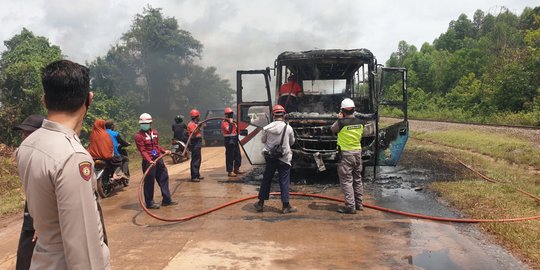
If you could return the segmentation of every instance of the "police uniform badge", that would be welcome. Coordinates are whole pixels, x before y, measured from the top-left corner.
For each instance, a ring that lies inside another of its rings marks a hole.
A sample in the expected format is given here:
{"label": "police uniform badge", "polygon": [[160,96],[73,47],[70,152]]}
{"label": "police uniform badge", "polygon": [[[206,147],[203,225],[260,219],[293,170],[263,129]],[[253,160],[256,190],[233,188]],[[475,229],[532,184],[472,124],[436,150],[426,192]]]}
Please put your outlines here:
{"label": "police uniform badge", "polygon": [[85,181],[89,181],[91,179],[92,171],[92,165],[90,162],[87,161],[79,163],[79,171],[81,176]]}

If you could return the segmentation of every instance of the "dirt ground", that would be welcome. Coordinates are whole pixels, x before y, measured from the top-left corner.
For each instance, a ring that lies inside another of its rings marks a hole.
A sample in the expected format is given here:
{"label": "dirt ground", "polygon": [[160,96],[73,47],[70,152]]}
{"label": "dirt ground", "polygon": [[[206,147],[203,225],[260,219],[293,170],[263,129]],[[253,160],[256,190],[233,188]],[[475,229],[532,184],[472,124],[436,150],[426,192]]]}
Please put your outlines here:
{"label": "dirt ground", "polygon": [[[137,201],[137,190],[141,175],[133,173],[131,185],[102,201],[110,244],[113,269],[530,269],[505,250],[494,244],[473,225],[434,222],[409,218],[368,209],[355,215],[344,215],[336,212],[339,203],[317,199],[293,197],[290,202],[300,210],[296,213],[282,215],[279,198],[273,197],[265,206],[265,213],[256,213],[252,205],[253,200],[240,203],[199,218],[181,223],[167,223],[156,220],[143,213]],[[439,179],[453,179],[461,170],[443,162],[444,157],[436,154],[419,156],[412,151],[405,151],[400,167],[380,169],[380,176],[375,180],[368,175],[365,180],[365,202],[372,204],[423,214],[457,217],[461,215],[448,208],[424,187],[427,182]],[[189,182],[189,163],[172,165],[167,157],[172,196],[180,204],[152,211],[158,215],[172,218],[193,214],[239,198],[257,194],[262,168],[245,165],[241,168],[251,172],[243,178],[227,178],[224,166],[224,147],[208,147],[203,149],[202,175],[206,178],[199,183]],[[335,172],[305,173],[294,172],[293,176],[292,191],[320,194],[342,198]],[[22,214],[0,220],[0,269],[14,269],[15,255]],[[156,188],[156,201],[162,199]],[[278,186],[273,184],[273,190],[278,191]]]}

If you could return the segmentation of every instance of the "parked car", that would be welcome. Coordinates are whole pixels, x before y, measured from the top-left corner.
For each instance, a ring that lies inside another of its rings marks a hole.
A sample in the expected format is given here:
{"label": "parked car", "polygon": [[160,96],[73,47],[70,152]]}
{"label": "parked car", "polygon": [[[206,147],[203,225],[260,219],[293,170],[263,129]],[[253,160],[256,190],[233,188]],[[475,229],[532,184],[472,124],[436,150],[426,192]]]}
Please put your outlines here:
{"label": "parked car", "polygon": [[[221,132],[221,126],[222,120],[212,120],[208,121],[203,129],[202,133],[205,144],[205,146],[223,146],[224,142],[223,141],[223,136]],[[208,109],[204,118],[205,119],[219,117],[224,117],[224,109]]]}

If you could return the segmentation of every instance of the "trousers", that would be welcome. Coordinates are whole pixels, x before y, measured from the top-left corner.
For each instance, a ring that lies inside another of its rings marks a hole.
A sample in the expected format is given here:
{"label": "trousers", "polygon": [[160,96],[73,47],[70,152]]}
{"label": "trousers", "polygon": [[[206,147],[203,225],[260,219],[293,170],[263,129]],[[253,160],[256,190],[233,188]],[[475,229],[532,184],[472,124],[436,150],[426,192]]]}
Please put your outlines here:
{"label": "trousers", "polygon": [[357,150],[355,151],[342,151],[340,161],[339,161],[337,170],[340,181],[340,185],[343,193],[344,193],[345,206],[350,209],[354,209],[356,206],[360,206],[362,203],[362,197],[363,189],[361,173],[362,171],[362,161],[361,150]]}
{"label": "trousers", "polygon": [[278,174],[281,196],[281,200],[283,204],[289,203],[289,194],[290,176],[290,172],[291,166],[283,162],[278,160],[274,160],[266,159],[266,165],[258,196],[259,200],[268,200],[271,186],[272,179],[277,169]]}
{"label": "trousers", "polygon": [[194,138],[196,139],[191,139],[190,145],[189,145],[191,153],[190,171],[191,175],[191,179],[194,179],[200,177],[200,167],[202,158],[201,151],[202,143],[202,139],[200,138]]}
{"label": "trousers", "polygon": [[33,220],[28,211],[28,207],[25,201],[24,215],[23,224],[19,240],[17,252],[16,270],[27,270],[30,268],[31,260],[33,253],[34,248],[36,243],[32,241],[35,231],[33,225]]}
{"label": "trousers", "polygon": [[[168,171],[163,161],[164,160],[159,160],[154,167],[150,170],[148,174],[144,180],[144,192],[145,202],[148,207],[154,203],[153,196],[154,198],[154,180],[157,182],[160,188],[163,199],[162,198],[162,203],[171,203],[171,196],[169,188],[169,180]],[[150,165],[144,158],[142,161],[142,169],[144,173]]]}
{"label": "trousers", "polygon": [[229,173],[233,171],[234,170],[238,170],[241,165],[241,156],[240,149],[237,138],[235,137],[225,137],[224,142],[225,142],[226,154],[226,169]]}

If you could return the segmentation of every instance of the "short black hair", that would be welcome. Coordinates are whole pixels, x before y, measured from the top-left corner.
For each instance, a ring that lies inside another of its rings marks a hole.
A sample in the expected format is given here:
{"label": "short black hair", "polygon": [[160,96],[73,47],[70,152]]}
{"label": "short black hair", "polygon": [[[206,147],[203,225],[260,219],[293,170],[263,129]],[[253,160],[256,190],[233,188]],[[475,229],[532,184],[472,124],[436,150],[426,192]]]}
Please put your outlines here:
{"label": "short black hair", "polygon": [[112,129],[113,125],[114,127],[114,121],[110,119],[108,120],[106,120],[105,123],[105,128],[108,129]]}
{"label": "short black hair", "polygon": [[42,83],[44,90],[44,97],[46,106],[48,110],[73,112],[79,109],[87,100],[90,89],[89,69],[86,67],[68,60],[60,60],[51,63],[44,68],[42,74]]}

